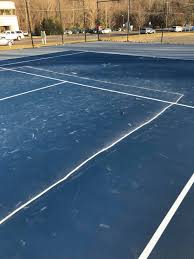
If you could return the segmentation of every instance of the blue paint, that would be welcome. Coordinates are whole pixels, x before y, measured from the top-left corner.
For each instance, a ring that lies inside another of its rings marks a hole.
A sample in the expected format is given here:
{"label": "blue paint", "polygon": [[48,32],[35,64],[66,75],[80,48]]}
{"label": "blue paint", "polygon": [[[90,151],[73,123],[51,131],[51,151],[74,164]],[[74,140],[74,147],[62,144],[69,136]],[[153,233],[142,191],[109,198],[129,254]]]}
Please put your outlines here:
{"label": "blue paint", "polygon": [[[193,173],[194,139],[193,110],[174,106],[157,119],[121,142],[111,149],[92,160],[67,181],[48,193],[12,218],[0,227],[0,258],[41,259],[73,259],[100,258],[104,259],[137,258],[183,187]],[[1,102],[0,103],[0,213],[2,218],[17,207],[58,179],[60,179],[82,161],[155,115],[165,107],[163,103],[86,88],[68,83],[62,85]],[[193,77],[187,73],[193,68],[193,62],[166,60],[85,53],[85,54],[32,62],[25,64],[40,68],[53,70],[57,72],[74,73],[96,79],[153,88],[159,90],[174,91],[184,93],[185,97],[182,102],[193,103]],[[55,83],[55,81],[9,72],[0,72],[0,76],[6,82],[0,90],[0,96],[10,95]],[[25,71],[100,87],[172,101],[176,100],[174,94],[154,92],[118,85],[113,85],[99,82],[32,70],[28,68],[17,68]],[[187,209],[192,206],[193,199],[191,197]],[[8,64],[13,61],[4,61],[0,64]],[[160,255],[166,247],[161,246]]]}

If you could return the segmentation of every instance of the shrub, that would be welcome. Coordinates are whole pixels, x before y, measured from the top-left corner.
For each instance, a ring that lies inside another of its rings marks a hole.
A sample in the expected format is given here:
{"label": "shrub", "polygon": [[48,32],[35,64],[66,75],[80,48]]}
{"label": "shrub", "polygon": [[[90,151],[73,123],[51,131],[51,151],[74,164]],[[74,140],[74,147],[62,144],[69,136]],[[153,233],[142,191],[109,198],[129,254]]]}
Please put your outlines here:
{"label": "shrub", "polygon": [[36,24],[34,31],[36,35],[40,35],[41,33],[41,31],[45,31],[47,35],[53,35],[62,34],[63,32],[63,28],[60,22],[59,21],[52,18],[44,18],[41,22],[40,24]]}

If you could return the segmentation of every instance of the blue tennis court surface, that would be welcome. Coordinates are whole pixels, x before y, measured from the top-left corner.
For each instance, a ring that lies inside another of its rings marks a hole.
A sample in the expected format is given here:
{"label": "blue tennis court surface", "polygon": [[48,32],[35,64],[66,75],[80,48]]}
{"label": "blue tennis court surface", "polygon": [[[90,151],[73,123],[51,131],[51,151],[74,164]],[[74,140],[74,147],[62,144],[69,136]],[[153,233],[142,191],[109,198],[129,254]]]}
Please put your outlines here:
{"label": "blue tennis court surface", "polygon": [[193,61],[163,59],[69,50],[63,52],[24,58],[0,61],[0,208],[0,259],[118,259],[145,258],[194,258],[194,252],[194,220],[193,176],[194,166],[194,92]]}

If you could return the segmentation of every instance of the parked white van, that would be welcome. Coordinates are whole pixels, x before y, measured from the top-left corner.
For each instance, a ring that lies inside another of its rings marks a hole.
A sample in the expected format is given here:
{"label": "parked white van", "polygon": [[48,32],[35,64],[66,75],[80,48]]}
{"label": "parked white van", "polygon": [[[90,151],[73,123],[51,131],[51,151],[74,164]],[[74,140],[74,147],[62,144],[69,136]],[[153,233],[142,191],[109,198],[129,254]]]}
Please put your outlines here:
{"label": "parked white van", "polygon": [[2,33],[0,33],[0,36],[5,38],[9,40],[21,40],[23,37],[24,39],[23,32],[19,31],[6,31]]}
{"label": "parked white van", "polygon": [[181,26],[173,26],[171,30],[173,32],[182,32],[183,31],[183,27]]}

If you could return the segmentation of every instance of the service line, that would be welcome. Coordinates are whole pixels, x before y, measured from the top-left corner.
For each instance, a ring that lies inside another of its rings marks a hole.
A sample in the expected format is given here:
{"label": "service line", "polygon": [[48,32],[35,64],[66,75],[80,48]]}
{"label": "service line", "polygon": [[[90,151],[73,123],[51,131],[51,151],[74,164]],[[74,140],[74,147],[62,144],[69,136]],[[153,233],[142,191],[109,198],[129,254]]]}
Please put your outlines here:
{"label": "service line", "polygon": [[27,67],[28,68],[40,71],[42,71],[65,76],[72,77],[80,79],[88,80],[92,81],[97,82],[108,84],[115,85],[123,86],[127,86],[133,88],[141,89],[153,92],[157,92],[166,94],[179,95],[179,96],[182,95],[181,93],[168,91],[155,89],[150,88],[146,87],[141,87],[133,85],[131,85],[120,83],[115,83],[110,81],[106,81],[97,79],[87,78],[89,77],[84,77],[76,75],[64,73],[58,72],[56,72],[52,70],[48,69],[44,69],[31,66],[23,66],[23,68]]}
{"label": "service line", "polygon": [[[97,87],[89,85],[79,83],[68,81],[65,82],[69,83],[82,86],[89,88],[92,88],[98,90],[110,92],[119,94],[131,96],[139,98],[146,99],[150,100],[164,103],[169,104],[173,104],[177,106],[183,107],[185,108],[194,109],[194,106],[192,105],[181,103],[176,103],[157,98],[148,97],[148,96],[132,94],[125,92],[121,91],[113,90],[106,88]],[[107,81],[105,81],[81,77],[75,75],[71,75],[63,73],[54,72],[51,70],[38,69],[30,66],[25,66],[27,67],[39,70],[42,70],[46,72],[52,72],[57,74],[73,76],[82,79],[86,79],[88,80],[95,81],[103,83],[127,86],[134,88],[144,89],[147,90],[151,91],[164,93],[178,95],[180,98],[181,99],[184,95],[180,93],[165,91],[156,90],[148,88],[139,87],[123,84],[119,84]]]}
{"label": "service line", "polygon": [[[105,88],[98,87],[84,84],[68,81],[66,81],[67,83],[76,85],[84,87],[93,89],[107,92],[114,93],[122,95],[130,96],[138,98],[143,99],[154,101],[167,104],[177,105],[177,102],[166,101],[166,100],[155,98],[150,97],[141,95],[133,94],[125,92],[114,90],[109,89]],[[179,100],[185,95],[180,95],[178,99]],[[187,108],[189,108],[188,105]],[[193,108],[194,110],[194,107],[192,107]]]}
{"label": "service line", "polygon": [[[114,93],[122,95],[130,96],[138,98],[143,99],[154,101],[162,103],[169,104],[177,105],[177,102],[166,101],[166,100],[155,98],[150,97],[142,95],[132,94],[125,92],[114,90],[113,90],[106,88],[98,87],[90,85],[73,82],[69,81],[64,81],[67,83],[80,86],[87,88],[103,91],[107,92]],[[8,71],[10,71],[25,74],[38,77],[43,78],[54,80],[62,82],[64,82],[63,80],[56,78],[44,76],[37,74],[32,73],[9,68],[2,68]],[[183,106],[185,107],[194,109],[194,107],[193,106],[178,104],[179,106]],[[181,94],[179,99],[180,99],[184,96],[182,95]]]}

